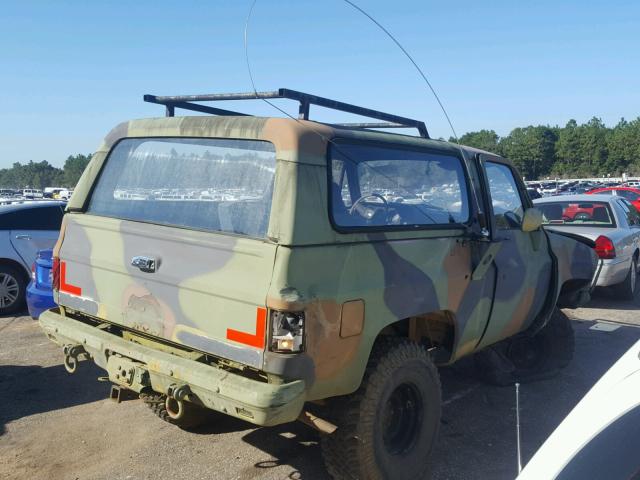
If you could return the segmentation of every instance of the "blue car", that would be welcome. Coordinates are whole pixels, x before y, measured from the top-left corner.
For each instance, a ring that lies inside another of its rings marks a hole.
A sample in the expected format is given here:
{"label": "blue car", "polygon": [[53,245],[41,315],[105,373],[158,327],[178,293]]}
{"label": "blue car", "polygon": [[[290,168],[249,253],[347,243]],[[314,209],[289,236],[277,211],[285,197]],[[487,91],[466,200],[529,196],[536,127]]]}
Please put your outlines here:
{"label": "blue car", "polygon": [[56,306],[53,299],[52,280],[52,249],[47,249],[38,251],[35,262],[32,267],[31,280],[26,291],[26,300],[29,313],[33,319],[37,319],[42,312]]}

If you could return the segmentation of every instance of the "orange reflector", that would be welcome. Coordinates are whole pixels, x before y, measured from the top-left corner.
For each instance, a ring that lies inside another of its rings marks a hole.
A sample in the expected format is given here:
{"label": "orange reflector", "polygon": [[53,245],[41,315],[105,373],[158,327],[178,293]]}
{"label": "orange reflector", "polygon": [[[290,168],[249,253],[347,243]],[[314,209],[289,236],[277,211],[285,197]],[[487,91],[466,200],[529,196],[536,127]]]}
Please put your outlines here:
{"label": "orange reflector", "polygon": [[256,321],[255,334],[235,330],[231,329],[227,329],[227,333],[226,335],[227,339],[253,347],[263,349],[265,345],[265,335],[266,327],[267,309],[262,307],[258,307]]}
{"label": "orange reflector", "polygon": [[80,296],[82,293],[81,287],[66,283],[66,261],[60,261],[60,278],[59,291],[67,293],[74,295]]}

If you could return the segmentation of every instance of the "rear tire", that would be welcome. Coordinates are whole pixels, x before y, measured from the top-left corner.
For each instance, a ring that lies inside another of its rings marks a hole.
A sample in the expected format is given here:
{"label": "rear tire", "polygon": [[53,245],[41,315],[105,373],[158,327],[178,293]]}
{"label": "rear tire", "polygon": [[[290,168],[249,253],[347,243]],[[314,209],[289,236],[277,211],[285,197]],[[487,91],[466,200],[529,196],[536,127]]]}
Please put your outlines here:
{"label": "rear tire", "polygon": [[633,257],[631,263],[628,273],[623,282],[617,285],[613,286],[614,291],[618,297],[624,300],[634,300],[637,284],[637,264],[638,262],[636,257]]}
{"label": "rear tire", "polygon": [[521,335],[508,339],[490,347],[476,354],[475,363],[476,370],[480,377],[489,383],[502,386],[512,385],[517,382],[525,383],[550,378],[556,375],[571,362],[574,353],[575,343],[574,333],[570,320],[560,309],[556,308],[548,322],[536,335],[532,336]]}
{"label": "rear tire", "polygon": [[441,398],[438,372],[429,355],[423,347],[406,339],[390,337],[379,339],[374,346],[362,384],[354,394],[333,399],[329,405],[329,415],[339,427],[335,432],[321,437],[321,446],[327,470],[334,479],[409,480],[429,478],[429,457],[438,433],[441,411]]}
{"label": "rear tire", "polygon": [[28,281],[26,277],[25,273],[10,265],[0,265],[0,315],[5,315],[12,314],[24,308],[25,304],[26,289]]}

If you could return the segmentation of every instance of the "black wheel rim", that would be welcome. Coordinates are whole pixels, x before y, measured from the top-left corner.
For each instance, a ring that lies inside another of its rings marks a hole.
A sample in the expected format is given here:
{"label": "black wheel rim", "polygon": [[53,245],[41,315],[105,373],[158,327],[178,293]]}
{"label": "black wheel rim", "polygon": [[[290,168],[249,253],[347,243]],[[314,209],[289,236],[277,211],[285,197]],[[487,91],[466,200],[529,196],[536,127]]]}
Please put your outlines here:
{"label": "black wheel rim", "polygon": [[417,441],[423,419],[424,411],[422,396],[414,384],[402,383],[392,392],[385,405],[383,413],[383,440],[385,448],[390,455],[399,455],[411,450]]}
{"label": "black wheel rim", "polygon": [[19,286],[18,282],[15,277],[7,273],[0,273],[0,308],[8,308],[12,306],[16,301],[19,295]]}

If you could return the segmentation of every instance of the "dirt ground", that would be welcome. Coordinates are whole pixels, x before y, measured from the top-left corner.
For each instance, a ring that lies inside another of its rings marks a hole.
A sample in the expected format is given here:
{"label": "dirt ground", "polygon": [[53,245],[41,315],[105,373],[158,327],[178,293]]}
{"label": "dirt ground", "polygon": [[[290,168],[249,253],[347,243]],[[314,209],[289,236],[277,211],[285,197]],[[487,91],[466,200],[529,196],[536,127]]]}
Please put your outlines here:
{"label": "dirt ground", "polygon": [[[68,375],[62,365],[62,354],[41,332],[37,323],[25,316],[0,318],[0,479],[86,480],[151,479],[326,479],[316,432],[298,423],[272,428],[255,428],[247,423],[224,417],[211,425],[192,432],[184,431],[158,420],[138,399],[117,404],[107,399],[109,385],[95,380],[103,373],[89,362],[82,362],[76,375]],[[482,384],[459,369],[441,369],[444,402],[440,439],[433,458],[433,479],[508,479],[516,476],[515,396],[513,388],[499,388]],[[521,425],[524,463],[594,383],[640,336],[639,299],[622,303],[600,294],[588,308],[566,311],[575,320],[576,350],[574,361],[561,375],[553,379],[521,386]],[[614,330],[599,327],[614,324]]]}

